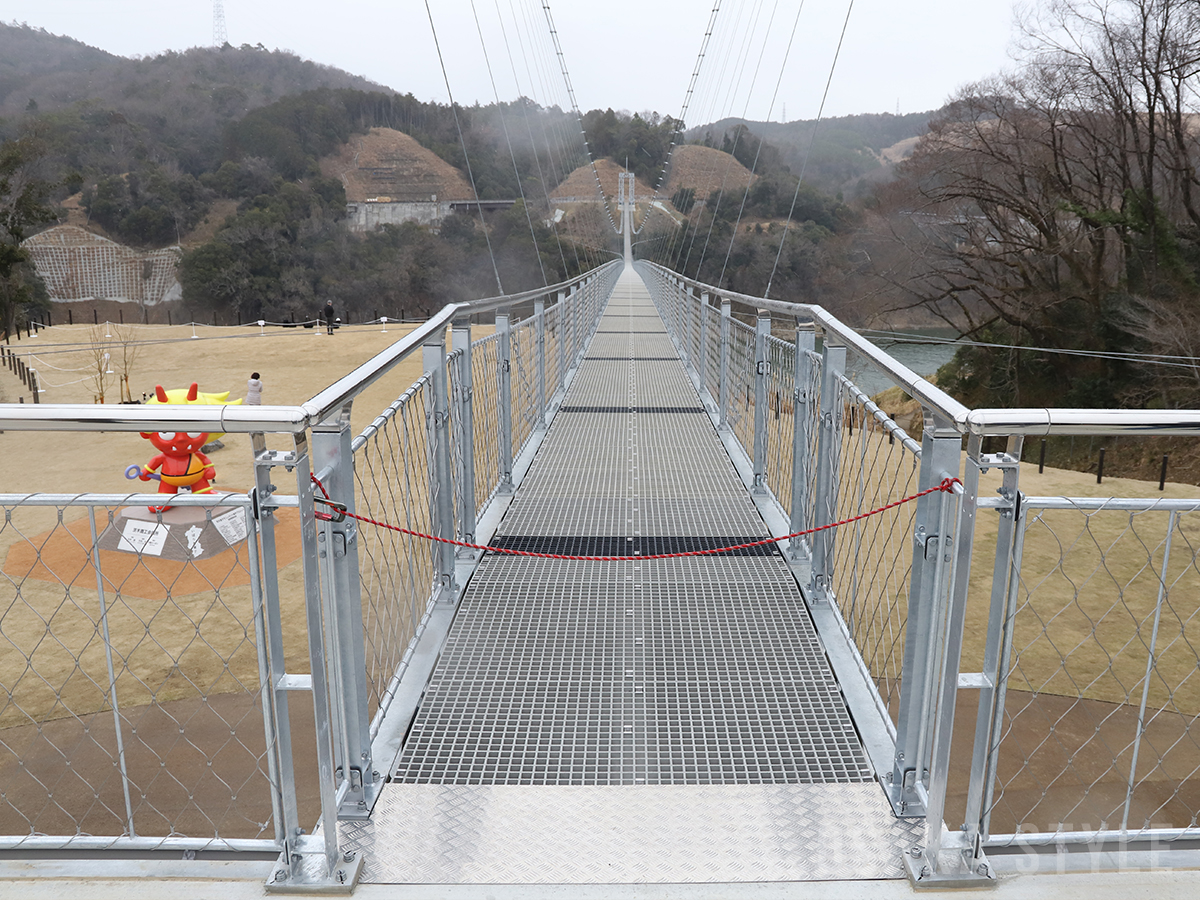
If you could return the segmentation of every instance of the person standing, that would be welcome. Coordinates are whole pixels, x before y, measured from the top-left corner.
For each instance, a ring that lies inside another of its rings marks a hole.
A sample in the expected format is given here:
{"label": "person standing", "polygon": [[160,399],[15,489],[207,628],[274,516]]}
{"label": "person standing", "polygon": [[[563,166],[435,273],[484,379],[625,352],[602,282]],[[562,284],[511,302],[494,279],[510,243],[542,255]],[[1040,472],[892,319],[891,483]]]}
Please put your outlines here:
{"label": "person standing", "polygon": [[246,397],[244,401],[244,405],[261,405],[261,398],[263,387],[259,372],[253,372],[248,382]]}
{"label": "person standing", "polygon": [[327,300],[324,308],[322,314],[326,324],[328,334],[332,335],[334,332],[335,312],[332,300]]}

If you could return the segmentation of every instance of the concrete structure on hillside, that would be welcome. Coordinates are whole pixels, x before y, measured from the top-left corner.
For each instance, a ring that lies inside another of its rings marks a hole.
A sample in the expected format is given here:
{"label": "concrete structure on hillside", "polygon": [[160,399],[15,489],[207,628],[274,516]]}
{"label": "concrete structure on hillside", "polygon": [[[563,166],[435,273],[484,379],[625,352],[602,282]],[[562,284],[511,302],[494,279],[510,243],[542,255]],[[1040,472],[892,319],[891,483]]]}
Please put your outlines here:
{"label": "concrete structure on hillside", "polygon": [[414,222],[419,225],[440,228],[441,222],[452,213],[450,200],[439,200],[434,193],[427,200],[393,200],[389,197],[377,197],[347,204],[347,218],[349,230],[361,232],[370,231],[382,225],[397,225],[407,222]]}
{"label": "concrete structure on hillside", "polygon": [[74,225],[60,225],[28,238],[22,245],[27,250],[52,299],[61,302],[112,300],[150,306],[179,299],[182,295],[177,269],[182,250],[176,246],[145,252],[140,252]]}
{"label": "concrete structure on hillside", "polygon": [[455,203],[474,200],[474,191],[459,171],[409,136],[393,129],[374,128],[367,134],[356,138],[338,153],[322,161],[322,170],[327,176],[340,178],[346,190],[348,226],[352,231],[365,232],[383,225],[397,225],[407,222],[437,228],[453,211]]}

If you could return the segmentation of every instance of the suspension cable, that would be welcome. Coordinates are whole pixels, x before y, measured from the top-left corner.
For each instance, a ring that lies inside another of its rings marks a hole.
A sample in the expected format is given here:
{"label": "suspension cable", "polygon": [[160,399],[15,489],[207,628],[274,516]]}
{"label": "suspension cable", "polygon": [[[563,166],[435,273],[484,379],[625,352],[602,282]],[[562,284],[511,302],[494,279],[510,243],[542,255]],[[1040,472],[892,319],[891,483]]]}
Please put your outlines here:
{"label": "suspension cable", "polygon": [[[522,103],[525,124],[539,181],[543,188],[551,231],[554,235],[562,266],[564,279],[570,275],[561,240],[553,214],[549,212],[550,202],[549,192],[533,132],[528,103]],[[518,97],[522,97],[521,85],[507,32],[499,6],[499,0],[494,0],[496,10]],[[510,10],[513,14],[515,28],[516,17],[510,0]],[[533,85],[529,85],[532,94]]]}
{"label": "suspension cable", "polygon": [[550,284],[543,264],[530,212],[525,198],[521,175],[517,162],[507,124],[507,118],[500,99],[487,48],[476,7],[475,0],[469,0],[482,49],[486,68],[493,90],[496,106],[496,112],[500,120],[518,188],[518,192],[527,221],[532,243],[532,247],[542,278],[543,286]]}
{"label": "suspension cable", "polygon": [[820,124],[822,120],[824,110],[854,5],[854,0],[849,0],[845,17],[816,118],[802,164],[796,187],[773,266],[763,295],[764,299],[769,297],[771,287],[780,261],[792,218]]}
{"label": "suspension cable", "polygon": [[542,0],[542,6],[560,65],[562,73],[572,108],[576,116],[592,172],[595,178],[597,188],[606,213],[615,232],[620,232],[603,191],[603,187],[588,143],[581,115],[570,78],[565,59],[548,0]]}
{"label": "suspension cable", "polygon": [[[759,140],[751,170],[751,175],[747,182],[739,210],[719,277],[716,283],[718,287],[722,285],[746,205],[752,180],[757,172],[757,167],[765,141],[765,133]],[[798,25],[804,6],[804,0],[801,0],[796,13],[767,113],[767,122],[771,119],[794,41]]]}
{"label": "suspension cable", "polygon": [[504,295],[503,286],[484,217],[481,203],[472,170],[463,132],[451,88],[429,2],[425,0],[425,6],[435,45],[455,124],[476,203],[476,207],[488,250],[499,294]]}
{"label": "suspension cable", "polygon": [[706,54],[710,39],[713,33],[722,0],[715,0],[701,45],[685,95],[680,114],[669,147],[667,157],[664,161],[658,184],[651,201],[638,227],[633,230],[635,234],[640,233],[650,215],[653,205],[653,201],[658,199],[660,188],[665,184],[671,161],[678,142],[682,140],[687,114]]}

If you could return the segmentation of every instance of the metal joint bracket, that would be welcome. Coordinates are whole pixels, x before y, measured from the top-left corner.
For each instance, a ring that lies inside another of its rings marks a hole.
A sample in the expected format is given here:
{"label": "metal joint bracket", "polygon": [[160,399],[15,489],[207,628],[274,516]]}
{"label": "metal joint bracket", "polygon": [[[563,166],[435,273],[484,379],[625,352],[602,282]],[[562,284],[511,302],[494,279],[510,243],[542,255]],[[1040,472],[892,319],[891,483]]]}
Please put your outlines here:
{"label": "metal joint bracket", "polygon": [[914,846],[902,854],[904,866],[912,887],[917,890],[940,890],[956,888],[980,888],[993,887],[998,883],[994,872],[980,849],[977,856],[969,849],[945,848],[935,857],[927,854],[923,846]]}
{"label": "metal joint bracket", "polygon": [[290,860],[281,855],[264,886],[268,893],[311,894],[331,895],[336,894],[351,895],[361,876],[364,862],[364,854],[347,851],[340,858],[335,865],[327,867],[324,854],[316,853],[299,855]]}
{"label": "metal joint bracket", "polygon": [[[933,534],[924,537],[923,546],[923,551],[924,559],[929,560],[931,545],[936,547],[945,552],[944,562],[951,562],[949,551],[953,544],[953,537],[942,538],[939,534]],[[917,535],[917,540],[920,544],[922,535]]]}

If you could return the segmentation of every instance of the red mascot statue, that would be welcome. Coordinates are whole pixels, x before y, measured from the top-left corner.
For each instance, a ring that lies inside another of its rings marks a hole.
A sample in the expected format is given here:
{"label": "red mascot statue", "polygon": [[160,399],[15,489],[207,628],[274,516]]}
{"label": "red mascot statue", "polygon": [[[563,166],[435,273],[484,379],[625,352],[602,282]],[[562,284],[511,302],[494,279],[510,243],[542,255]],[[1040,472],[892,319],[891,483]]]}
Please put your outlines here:
{"label": "red mascot statue", "polygon": [[[131,466],[127,475],[135,475],[143,481],[160,480],[158,493],[175,495],[181,487],[188,487],[192,493],[204,493],[212,490],[212,483],[215,479],[215,470],[209,458],[200,449],[209,439],[209,432],[166,432],[150,433],[142,432],[141,437],[149,440],[160,453],[154,457],[140,470]],[[156,386],[156,398],[159,403],[196,403],[199,398],[198,385],[194,382],[187,391],[185,398],[170,397],[161,386]],[[162,512],[172,507],[168,505],[148,507],[151,512]]]}

